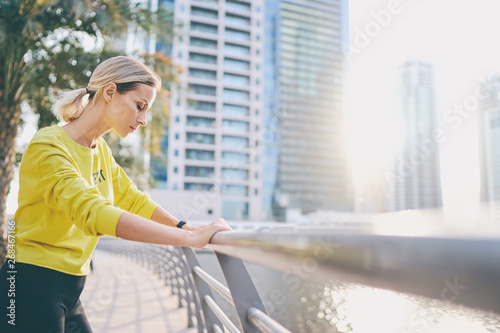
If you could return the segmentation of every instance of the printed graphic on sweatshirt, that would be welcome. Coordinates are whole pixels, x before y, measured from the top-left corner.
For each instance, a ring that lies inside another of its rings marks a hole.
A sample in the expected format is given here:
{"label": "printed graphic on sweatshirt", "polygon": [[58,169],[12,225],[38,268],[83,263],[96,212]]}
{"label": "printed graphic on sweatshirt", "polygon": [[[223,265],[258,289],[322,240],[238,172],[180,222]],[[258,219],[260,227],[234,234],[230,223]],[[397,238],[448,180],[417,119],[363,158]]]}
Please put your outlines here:
{"label": "printed graphic on sweatshirt", "polygon": [[103,172],[102,168],[99,172],[92,173],[94,185],[96,185],[98,183],[105,181],[106,179],[103,173]]}

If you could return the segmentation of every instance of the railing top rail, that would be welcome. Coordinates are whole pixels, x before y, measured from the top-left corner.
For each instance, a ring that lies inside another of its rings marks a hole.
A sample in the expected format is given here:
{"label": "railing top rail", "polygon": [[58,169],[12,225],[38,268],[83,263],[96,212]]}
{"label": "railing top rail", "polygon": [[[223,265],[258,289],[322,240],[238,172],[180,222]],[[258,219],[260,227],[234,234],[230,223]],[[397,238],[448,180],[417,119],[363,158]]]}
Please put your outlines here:
{"label": "railing top rail", "polygon": [[316,231],[306,232],[220,232],[215,235],[207,248],[276,269],[287,271],[292,265],[303,264],[313,271],[308,272],[310,277],[324,282],[332,279],[352,282],[448,301],[474,308],[500,313],[500,289],[497,284],[500,279],[500,238],[474,237],[421,237],[363,234],[336,232],[320,232]]}

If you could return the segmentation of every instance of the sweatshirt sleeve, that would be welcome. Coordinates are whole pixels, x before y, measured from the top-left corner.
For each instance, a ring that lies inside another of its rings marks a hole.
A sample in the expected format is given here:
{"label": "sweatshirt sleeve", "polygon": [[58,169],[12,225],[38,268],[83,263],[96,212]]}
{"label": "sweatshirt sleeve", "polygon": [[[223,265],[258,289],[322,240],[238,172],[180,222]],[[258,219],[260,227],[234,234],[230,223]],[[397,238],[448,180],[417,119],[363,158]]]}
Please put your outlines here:
{"label": "sweatshirt sleeve", "polygon": [[116,228],[119,218],[123,212],[121,209],[114,207],[112,203],[102,197],[95,187],[90,185],[79,173],[76,166],[69,156],[62,149],[45,144],[36,144],[31,148],[36,149],[38,155],[40,178],[35,188],[39,191],[48,207],[56,210],[63,211],[73,223],[87,234],[94,235],[100,235],[104,234],[116,236]]}
{"label": "sweatshirt sleeve", "polygon": [[111,151],[108,146],[109,152],[113,182],[114,203],[123,210],[140,216],[147,219],[151,219],[153,213],[159,205],[155,202],[147,195],[138,189],[133,183],[122,168],[117,164],[111,153]]}

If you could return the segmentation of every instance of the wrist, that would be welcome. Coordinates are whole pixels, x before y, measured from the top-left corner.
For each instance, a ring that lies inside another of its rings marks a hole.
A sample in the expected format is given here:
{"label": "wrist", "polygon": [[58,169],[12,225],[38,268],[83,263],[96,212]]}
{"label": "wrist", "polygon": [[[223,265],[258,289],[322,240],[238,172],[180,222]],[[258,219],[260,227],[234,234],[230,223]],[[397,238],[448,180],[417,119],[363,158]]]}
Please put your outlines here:
{"label": "wrist", "polygon": [[187,222],[183,220],[181,220],[177,223],[176,227],[181,229],[185,228],[183,229],[188,229],[187,224]]}

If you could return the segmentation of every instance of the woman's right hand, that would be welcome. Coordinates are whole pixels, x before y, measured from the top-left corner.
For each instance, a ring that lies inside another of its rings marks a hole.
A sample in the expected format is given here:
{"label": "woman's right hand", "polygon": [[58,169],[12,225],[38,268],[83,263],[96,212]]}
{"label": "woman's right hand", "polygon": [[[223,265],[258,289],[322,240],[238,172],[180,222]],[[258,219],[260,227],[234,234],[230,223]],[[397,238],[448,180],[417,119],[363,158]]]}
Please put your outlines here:
{"label": "woman's right hand", "polygon": [[220,231],[232,231],[231,227],[227,223],[223,218],[218,218],[209,224],[196,226],[196,229],[191,231],[192,243],[191,247],[201,249],[208,245],[210,241],[214,234]]}

